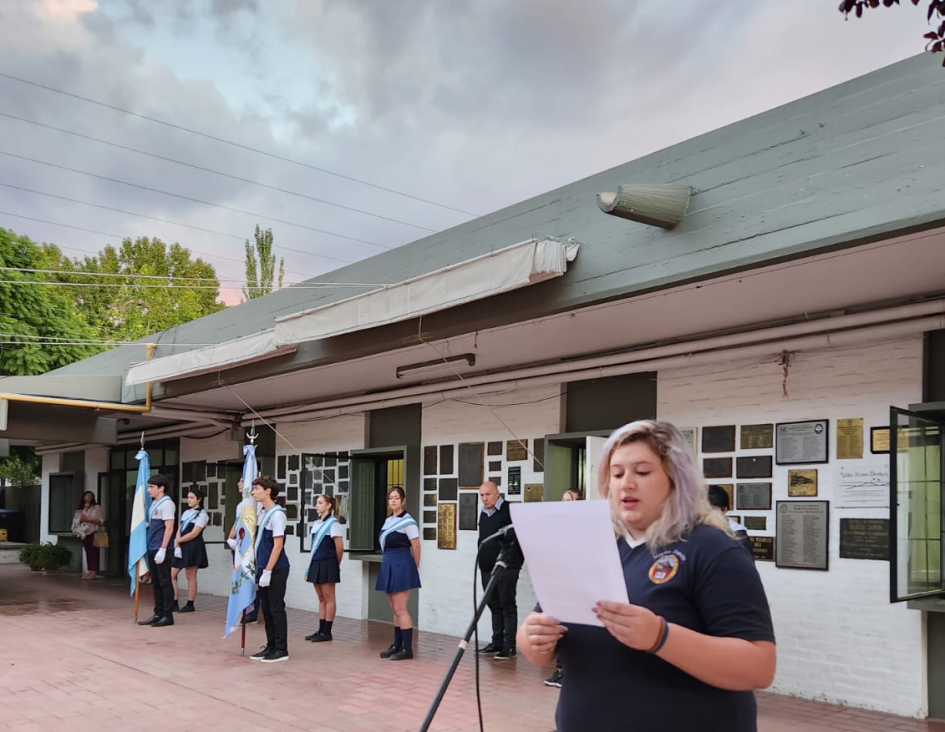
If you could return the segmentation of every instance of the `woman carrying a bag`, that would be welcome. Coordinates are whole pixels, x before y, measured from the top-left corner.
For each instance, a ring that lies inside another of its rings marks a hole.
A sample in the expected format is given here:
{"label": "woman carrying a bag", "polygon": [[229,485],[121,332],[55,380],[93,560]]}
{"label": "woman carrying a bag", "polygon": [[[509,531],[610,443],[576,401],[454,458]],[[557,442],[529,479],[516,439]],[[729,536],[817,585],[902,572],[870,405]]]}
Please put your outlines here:
{"label": "woman carrying a bag", "polygon": [[81,539],[85,554],[87,571],[81,575],[81,580],[92,580],[96,578],[99,567],[99,547],[107,547],[107,535],[104,530],[104,521],[101,506],[97,503],[94,492],[86,491],[83,495],[79,505],[74,514],[72,526],[72,533]]}

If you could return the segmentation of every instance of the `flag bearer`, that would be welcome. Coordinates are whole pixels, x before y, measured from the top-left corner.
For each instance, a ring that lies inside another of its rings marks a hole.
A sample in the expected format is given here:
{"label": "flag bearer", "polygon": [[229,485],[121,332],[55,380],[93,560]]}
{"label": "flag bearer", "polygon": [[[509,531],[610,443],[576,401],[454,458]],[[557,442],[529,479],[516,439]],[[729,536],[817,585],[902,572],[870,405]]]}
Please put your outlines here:
{"label": "flag bearer", "polygon": [[260,607],[264,617],[267,641],[265,647],[250,658],[267,663],[287,661],[289,657],[287,646],[287,619],[285,607],[285,594],[290,565],[284,550],[286,527],[286,511],[275,502],[279,492],[279,484],[269,476],[260,476],[253,481],[253,498],[263,505],[259,516],[255,544],[258,591]]}
{"label": "flag bearer", "polygon": [[163,476],[155,475],[148,478],[147,492],[152,500],[147,533],[147,560],[154,597],[154,609],[151,617],[137,623],[154,627],[170,626],[174,624],[172,613],[173,593],[171,582],[171,561],[167,554],[174,532],[176,509],[173,500],[166,494],[167,481]]}

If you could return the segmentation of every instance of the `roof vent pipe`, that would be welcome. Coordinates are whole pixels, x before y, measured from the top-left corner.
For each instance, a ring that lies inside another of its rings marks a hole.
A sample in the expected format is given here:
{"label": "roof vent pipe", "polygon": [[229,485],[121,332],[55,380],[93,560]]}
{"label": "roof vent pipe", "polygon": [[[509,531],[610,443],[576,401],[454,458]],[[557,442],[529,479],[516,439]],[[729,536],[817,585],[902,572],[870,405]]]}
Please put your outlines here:
{"label": "roof vent pipe", "polygon": [[669,230],[674,228],[684,216],[688,208],[692,190],[690,186],[670,184],[623,184],[618,187],[617,192],[604,192],[597,194],[598,205],[603,212],[648,225],[660,227]]}

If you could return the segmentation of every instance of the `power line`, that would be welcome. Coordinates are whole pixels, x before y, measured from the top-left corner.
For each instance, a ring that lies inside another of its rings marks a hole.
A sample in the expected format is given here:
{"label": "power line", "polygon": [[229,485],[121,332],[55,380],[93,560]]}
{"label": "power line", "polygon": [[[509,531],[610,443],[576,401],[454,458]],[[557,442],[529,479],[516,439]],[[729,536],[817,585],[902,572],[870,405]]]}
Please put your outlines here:
{"label": "power line", "polygon": [[[122,240],[127,237],[118,234],[103,232],[73,225],[48,220],[0,210],[0,215],[14,217],[59,227],[72,229],[80,231],[98,234],[105,236]],[[193,254],[209,259],[216,259],[245,265],[245,261],[213,254],[191,250]],[[102,252],[95,252],[68,245],[55,244],[57,248],[81,252],[95,256],[99,256]],[[290,274],[294,274],[307,278],[309,274],[291,270],[285,270]]]}
{"label": "power line", "polygon": [[[246,240],[239,236],[204,228],[190,224],[183,223],[117,208],[71,198],[7,183],[0,182],[0,186],[38,195],[120,213],[164,223],[192,229],[233,239]],[[283,247],[284,249],[321,258],[349,264],[354,261],[317,253]]]}
{"label": "power line", "polygon": [[[20,345],[138,345],[145,346],[149,344],[139,341],[108,340],[90,339],[63,337],[32,335],[12,333],[0,333],[0,338],[19,339],[15,341],[9,340],[0,342],[8,344],[13,343]],[[160,348],[183,348],[208,347],[220,344],[204,343],[159,343]],[[42,343],[35,342],[42,341]]]}
{"label": "power line", "polygon": [[264,183],[174,158],[146,151],[111,141],[0,111],[0,116],[23,122],[131,152],[141,155],[183,166],[268,189],[302,198],[334,207],[429,232],[437,232],[434,229],[384,215],[330,201],[299,192]]}
{"label": "power line", "polygon": [[[10,280],[0,279],[0,284],[19,285],[28,285],[60,287],[128,288],[128,283],[65,282],[59,281],[29,280]],[[219,285],[176,284],[171,282],[163,284],[140,284],[134,283],[130,285],[137,289],[175,289],[198,290],[211,290],[216,291],[220,289]],[[291,289],[310,289],[361,288],[379,288],[385,286],[370,284],[294,284]],[[267,286],[253,286],[246,284],[246,289],[251,291],[261,290],[272,291]],[[169,276],[164,279],[172,280],[177,278]]]}
{"label": "power line", "polygon": [[357,178],[246,145],[142,114],[113,105],[5,73],[0,72],[1,77],[92,104],[181,131],[275,159],[303,167],[336,177],[417,201],[473,217],[480,216],[471,212]]}
{"label": "power line", "polygon": [[392,247],[371,241],[285,220],[216,203],[131,182],[25,156],[1,150],[0,154],[17,159],[50,167],[134,188],[200,204],[240,214],[268,220],[287,225],[385,249],[391,249]]}

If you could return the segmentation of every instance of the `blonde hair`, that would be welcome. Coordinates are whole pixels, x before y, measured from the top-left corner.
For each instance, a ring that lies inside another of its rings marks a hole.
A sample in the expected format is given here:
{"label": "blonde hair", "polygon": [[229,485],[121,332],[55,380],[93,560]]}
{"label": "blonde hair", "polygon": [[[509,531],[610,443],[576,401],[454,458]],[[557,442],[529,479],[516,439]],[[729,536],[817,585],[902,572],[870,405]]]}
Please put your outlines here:
{"label": "blonde hair", "polygon": [[[709,504],[703,478],[699,472],[685,440],[672,423],[649,420],[640,420],[628,424],[613,432],[603,447],[598,472],[598,486],[601,496],[609,500],[610,464],[613,454],[619,447],[636,442],[643,442],[658,456],[670,482],[670,492],[665,502],[660,516],[647,528],[644,538],[649,549],[657,550],[685,539],[696,525],[705,524],[732,535],[726,518]],[[628,530],[625,524],[612,507],[612,513],[615,529],[621,535]]]}

